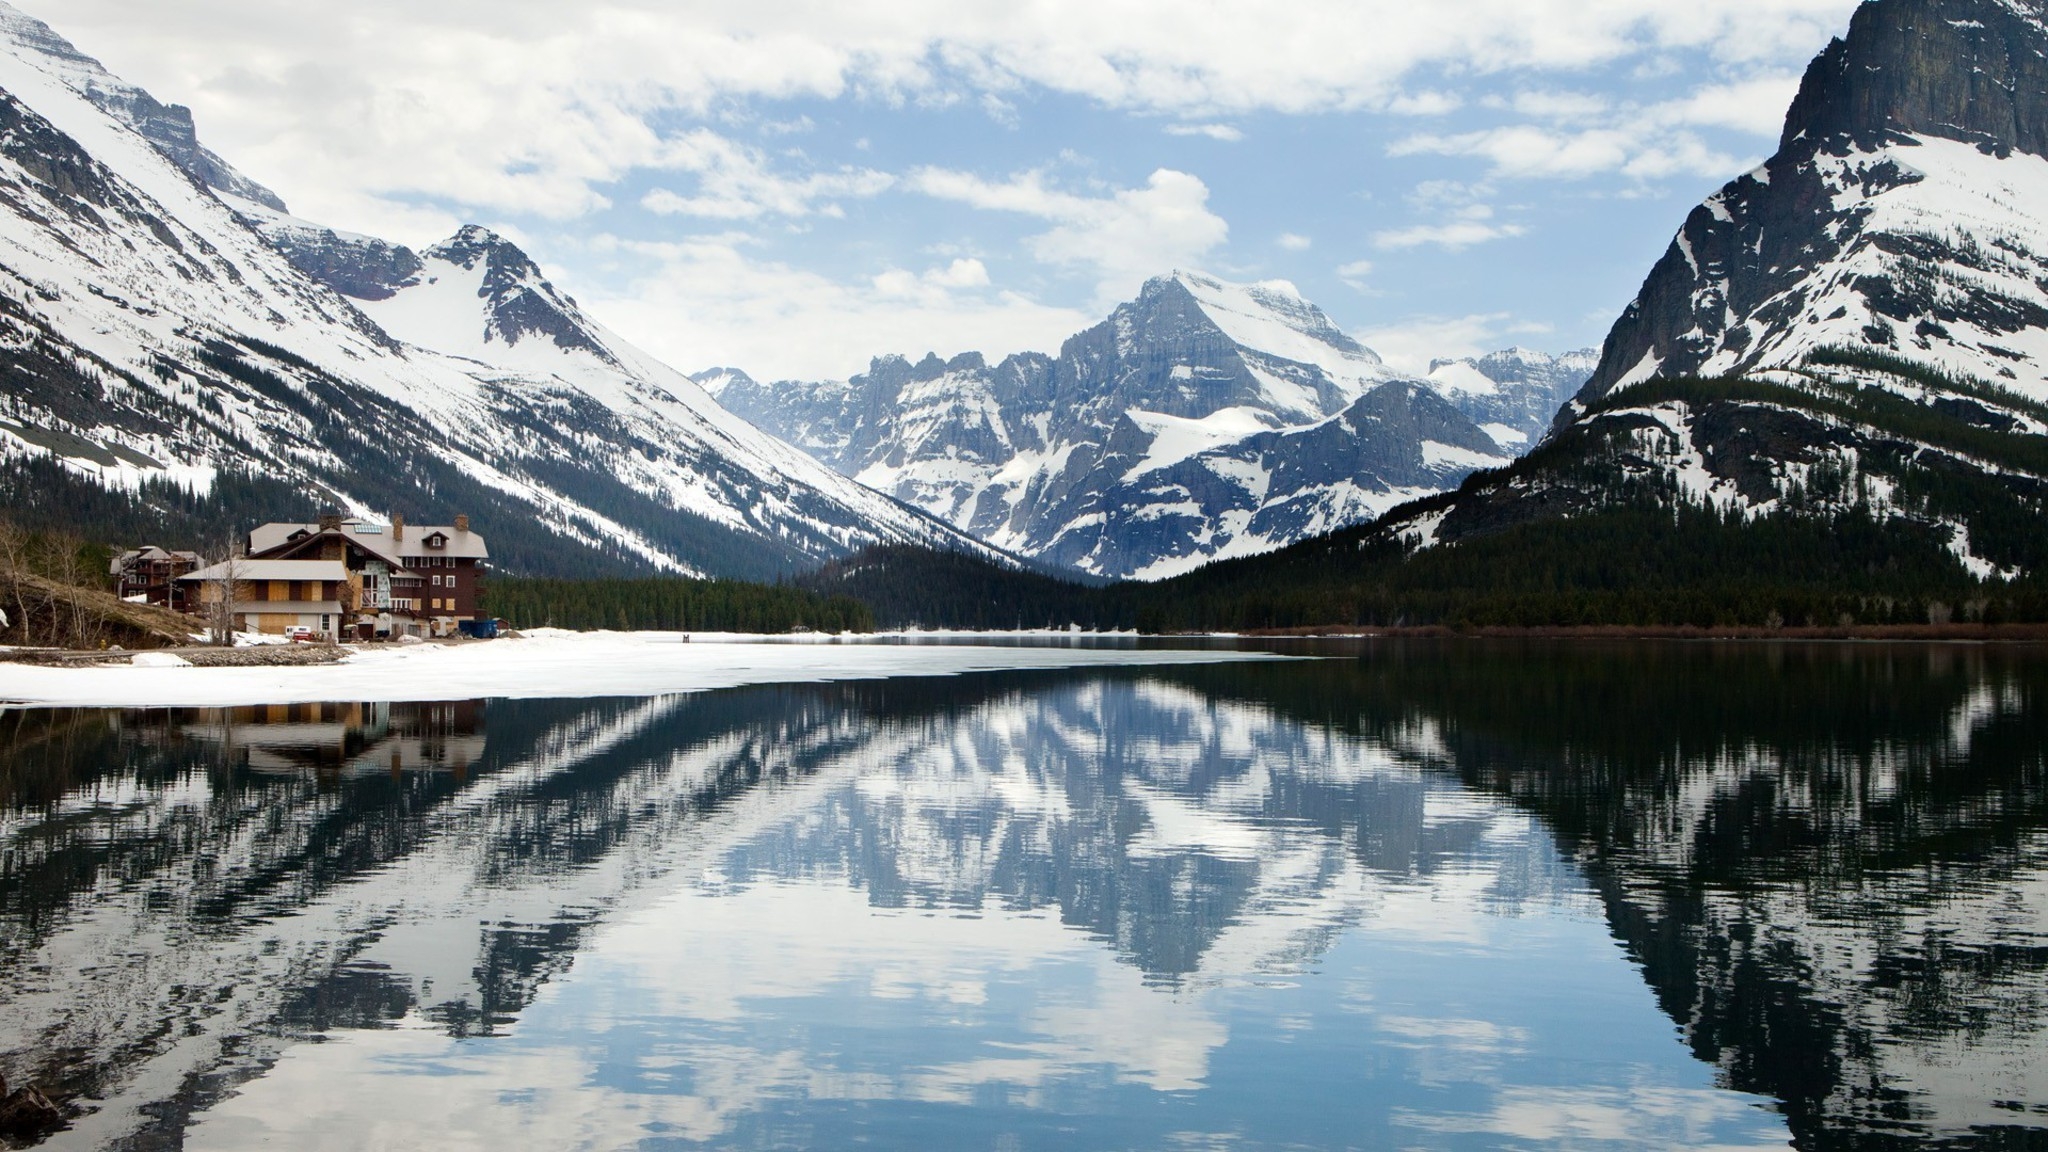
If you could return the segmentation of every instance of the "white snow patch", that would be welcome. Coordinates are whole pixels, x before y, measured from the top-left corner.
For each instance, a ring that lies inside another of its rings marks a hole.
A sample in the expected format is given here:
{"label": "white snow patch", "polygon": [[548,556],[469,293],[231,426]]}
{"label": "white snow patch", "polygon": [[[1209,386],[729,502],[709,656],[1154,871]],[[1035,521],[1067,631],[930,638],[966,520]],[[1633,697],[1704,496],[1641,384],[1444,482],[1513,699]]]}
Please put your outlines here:
{"label": "white snow patch", "polygon": [[1529,443],[1531,438],[1527,433],[1513,426],[1496,423],[1480,425],[1481,430],[1497,443],[1506,448],[1517,448]]}
{"label": "white snow patch", "polygon": [[959,674],[1015,669],[1167,665],[1281,658],[1261,653],[948,643],[880,642],[860,638],[818,637],[804,643],[772,638],[654,633],[573,633],[542,629],[521,638],[456,645],[423,644],[362,649],[339,664],[304,667],[199,668],[161,664],[55,669],[0,663],[0,700],[35,705],[204,707],[347,700],[365,702],[496,698],[649,697],[763,683],[820,682]]}
{"label": "white snow patch", "polygon": [[1470,363],[1461,360],[1439,364],[1430,371],[1427,379],[1440,393],[1488,396],[1499,395],[1500,385]]}
{"label": "white snow patch", "polygon": [[1125,473],[1124,480],[1128,481],[1146,473],[1168,467],[1213,448],[1273,429],[1272,418],[1260,408],[1243,406],[1220,409],[1199,420],[1133,409],[1126,413],[1132,422],[1153,437],[1145,458]]}
{"label": "white snow patch", "polygon": [[1504,458],[1434,441],[1425,441],[1421,445],[1423,458],[1427,466],[1438,469],[1465,469],[1474,470],[1498,467],[1507,462]]}

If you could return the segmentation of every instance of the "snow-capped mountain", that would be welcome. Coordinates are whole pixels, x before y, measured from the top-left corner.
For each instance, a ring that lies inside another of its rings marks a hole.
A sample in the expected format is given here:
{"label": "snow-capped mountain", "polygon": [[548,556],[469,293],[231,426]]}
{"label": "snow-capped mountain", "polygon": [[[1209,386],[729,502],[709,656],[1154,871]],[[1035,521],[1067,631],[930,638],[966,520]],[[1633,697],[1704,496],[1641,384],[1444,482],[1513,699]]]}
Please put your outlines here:
{"label": "snow-capped mountain", "polygon": [[[506,568],[555,572],[645,569],[764,576],[886,541],[978,548],[945,526],[853,483],[720,409],[697,385],[596,325],[509,242],[472,228],[423,254],[289,218],[282,202],[197,143],[188,114],[114,78],[40,22],[0,5],[0,337],[10,347],[0,460],[24,492],[57,483],[129,490],[142,501],[214,501],[218,520],[333,502],[360,514],[470,512]],[[25,481],[30,461],[63,465]]]}
{"label": "snow-capped mountain", "polygon": [[[1453,486],[1474,469],[1504,464],[1514,453],[1426,383],[1402,378],[1283,281],[1244,285],[1180,271],[1152,281],[1101,324],[1067,340],[1056,358],[1027,352],[992,365],[975,352],[951,360],[883,357],[850,381],[758,383],[735,369],[717,369],[696,378],[727,407],[803,448],[834,468],[1008,551],[1095,576],[1152,579],[1170,576],[1219,558],[1257,553],[1375,517],[1405,500]],[[1539,389],[1502,361],[1497,382],[1471,364],[1455,380],[1501,436],[1527,437],[1518,399]]]}
{"label": "snow-capped mountain", "polygon": [[1561,406],[1586,384],[1598,363],[1598,349],[1586,349],[1556,355],[1515,347],[1476,358],[1434,360],[1426,380],[1505,448],[1523,449],[1535,443],[1550,426]]}
{"label": "snow-capped mountain", "polygon": [[1945,547],[1969,574],[1984,578],[2048,569],[2048,333],[2048,4],[2040,0],[1870,0],[1807,71],[1775,155],[1694,210],[1608,337],[1592,380],[1559,415],[1543,458],[1460,496],[1426,502],[1388,527],[1419,543],[1440,543],[1643,498],[1708,506],[1754,518],[1782,513],[1872,517],[1898,540]]}

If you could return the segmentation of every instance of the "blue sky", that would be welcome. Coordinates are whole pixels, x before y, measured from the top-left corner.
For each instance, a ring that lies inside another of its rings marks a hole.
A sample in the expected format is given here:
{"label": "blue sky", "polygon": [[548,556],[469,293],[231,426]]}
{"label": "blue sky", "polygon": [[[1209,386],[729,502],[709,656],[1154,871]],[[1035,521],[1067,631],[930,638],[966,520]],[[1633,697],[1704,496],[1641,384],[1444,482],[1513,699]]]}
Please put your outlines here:
{"label": "blue sky", "polygon": [[513,234],[601,320],[685,370],[730,363],[763,377],[848,375],[882,352],[1050,350],[1155,275],[1183,266],[1239,280],[1285,279],[1398,365],[1517,344],[1557,351],[1596,344],[1693,204],[1769,151],[1801,68],[1847,21],[1854,0],[1740,0],[1707,8],[1652,0],[1444,0],[1431,4],[1301,0],[1282,6],[1163,0],[1037,0],[999,5],[917,0],[878,4],[505,0],[363,0],[344,6],[250,0],[72,0],[29,9],[130,80],[195,109],[203,139],[313,220],[422,245],[474,220]]}

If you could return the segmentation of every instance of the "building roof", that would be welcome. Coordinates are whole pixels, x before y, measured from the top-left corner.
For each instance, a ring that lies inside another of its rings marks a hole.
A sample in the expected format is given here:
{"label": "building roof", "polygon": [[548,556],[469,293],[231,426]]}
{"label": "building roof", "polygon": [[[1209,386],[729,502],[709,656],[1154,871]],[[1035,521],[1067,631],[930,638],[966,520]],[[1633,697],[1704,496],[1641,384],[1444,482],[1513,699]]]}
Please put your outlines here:
{"label": "building roof", "polygon": [[151,545],[122,552],[110,561],[110,575],[119,575],[135,564],[174,561],[184,561],[197,565],[201,559],[198,553],[190,551],[174,551]]}
{"label": "building roof", "polygon": [[181,577],[182,582],[218,581],[227,577],[231,567],[235,580],[343,581],[347,580],[347,567],[342,561],[238,559],[210,566]]}
{"label": "building roof", "polygon": [[[417,526],[408,524],[405,529],[405,537],[400,546],[401,554],[408,559],[431,556],[446,556],[481,560],[488,559],[489,554],[483,536],[472,531],[460,532],[450,526]],[[425,543],[428,537],[437,534],[447,537],[447,546],[437,549],[427,547]]]}
{"label": "building roof", "polygon": [[[405,524],[403,540],[394,539],[392,526],[351,518],[343,521],[339,532],[367,550],[392,562],[402,563],[405,558],[427,556],[448,556],[481,560],[488,559],[489,553],[483,536],[473,531],[458,532],[453,526]],[[289,543],[295,533],[302,532],[311,537],[322,532],[318,524],[273,523],[258,527],[250,532],[250,549],[253,554],[263,554]],[[447,547],[431,550],[424,543],[427,537],[437,533],[447,537]]]}

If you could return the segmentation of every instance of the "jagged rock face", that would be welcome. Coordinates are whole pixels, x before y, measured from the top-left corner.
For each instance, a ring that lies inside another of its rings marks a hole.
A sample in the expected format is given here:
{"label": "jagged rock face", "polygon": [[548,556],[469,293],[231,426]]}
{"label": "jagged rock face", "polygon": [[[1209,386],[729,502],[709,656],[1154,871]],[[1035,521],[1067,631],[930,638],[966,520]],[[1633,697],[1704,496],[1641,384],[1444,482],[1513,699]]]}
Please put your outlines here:
{"label": "jagged rock face", "polygon": [[1874,0],[1857,11],[1847,38],[1835,41],[1809,68],[1787,121],[1781,150],[1762,167],[1732,182],[1693,213],[1610,335],[1583,403],[1652,376],[1717,375],[1802,368],[1822,350],[1877,349],[1947,372],[1999,383],[2039,401],[2048,395],[2048,236],[2039,212],[2048,199],[2048,7],[2034,0]]}
{"label": "jagged rock face", "polygon": [[1219,557],[1271,550],[1310,534],[1368,520],[1408,497],[1454,485],[1474,468],[1503,463],[1509,456],[1489,434],[1428,388],[1405,382],[1286,284],[1234,285],[1197,273],[1155,279],[1102,323],[1065,341],[1058,356],[1015,354],[992,366],[976,352],[948,359],[882,357],[852,380],[764,385],[729,369],[699,375],[724,404],[845,473],[999,546],[1050,564],[1098,576],[1162,578]]}
{"label": "jagged rock face", "polygon": [[155,106],[141,93],[109,112],[105,92],[133,91],[34,22],[0,7],[0,344],[9,405],[0,426],[0,501],[45,501],[53,521],[112,492],[168,515],[203,494],[220,517],[276,516],[327,505],[437,517],[466,512],[491,539],[494,562],[513,572],[572,575],[661,570],[772,578],[882,542],[988,551],[942,525],[850,481],[723,411],[691,382],[593,323],[513,244],[471,228],[423,254],[307,224],[204,179],[132,117]]}
{"label": "jagged rock face", "polygon": [[1906,137],[1935,136],[1980,145],[2001,153],[2016,151],[2048,156],[2048,57],[2041,52],[2048,6],[2039,0],[1878,0],[1856,10],[1847,37],[1835,39],[1809,67],[1787,117],[1780,149],[1788,151],[1803,140],[1822,141],[1843,136],[1868,149]]}
{"label": "jagged rock face", "polygon": [[245,221],[260,231],[301,273],[345,296],[360,300],[385,300],[416,279],[423,267],[420,257],[406,246],[371,237],[341,232],[286,216],[263,213],[244,203],[238,206]]}

